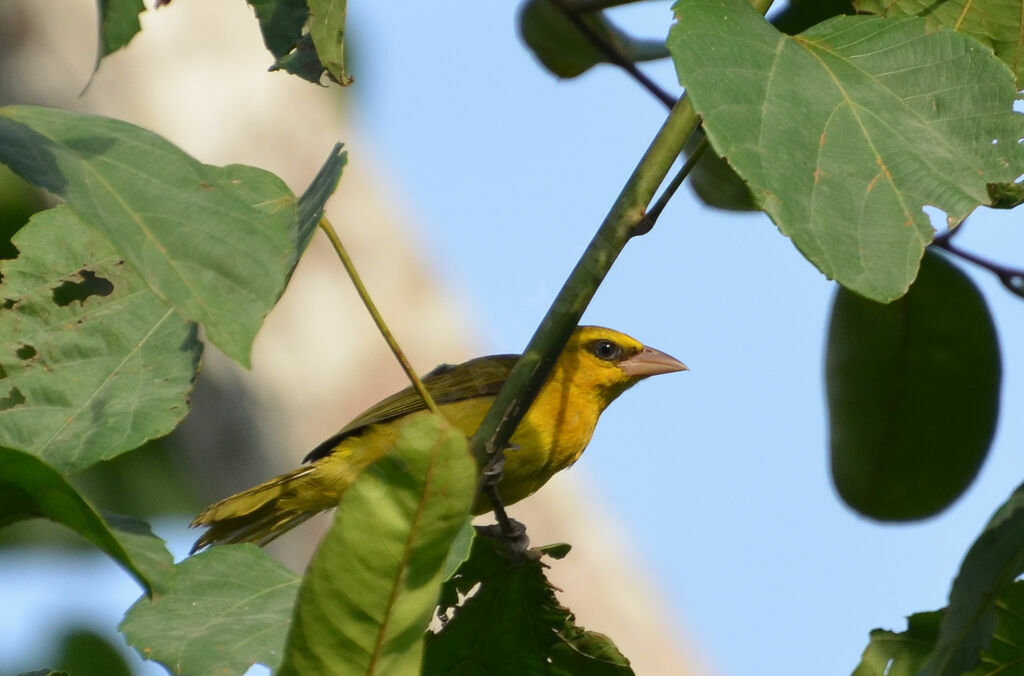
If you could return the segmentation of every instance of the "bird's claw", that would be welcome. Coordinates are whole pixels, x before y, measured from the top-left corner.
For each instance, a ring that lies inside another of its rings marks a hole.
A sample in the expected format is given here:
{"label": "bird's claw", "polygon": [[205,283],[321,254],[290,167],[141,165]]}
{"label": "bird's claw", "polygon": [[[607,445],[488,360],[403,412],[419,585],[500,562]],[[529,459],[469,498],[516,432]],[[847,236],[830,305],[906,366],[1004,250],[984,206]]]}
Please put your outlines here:
{"label": "bird's claw", "polygon": [[510,558],[521,561],[534,560],[540,558],[540,553],[529,548],[530,543],[525,525],[514,519],[508,517],[505,524],[492,524],[484,526],[475,526],[476,531],[479,536],[495,539],[502,543],[506,548]]}

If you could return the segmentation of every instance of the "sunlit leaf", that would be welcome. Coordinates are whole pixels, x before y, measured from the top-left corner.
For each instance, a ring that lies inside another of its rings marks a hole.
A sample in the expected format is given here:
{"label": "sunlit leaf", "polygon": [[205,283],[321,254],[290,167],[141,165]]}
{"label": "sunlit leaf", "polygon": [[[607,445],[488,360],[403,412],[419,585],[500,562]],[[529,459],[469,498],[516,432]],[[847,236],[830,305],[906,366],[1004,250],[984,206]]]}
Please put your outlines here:
{"label": "sunlit leaf", "polygon": [[465,437],[441,417],[422,413],[410,418],[399,431],[393,450],[363,473],[343,495],[332,527],[321,543],[304,577],[280,675],[330,674],[419,674],[424,636],[435,608],[451,544],[465,523],[476,493],[477,466],[468,451]]}
{"label": "sunlit leaf", "polygon": [[885,302],[901,296],[915,277],[920,258],[933,233],[923,206],[938,206],[955,224],[988,199],[987,184],[1011,181],[1024,170],[1024,116],[1012,111],[1016,91],[1009,70],[975,39],[950,31],[932,32],[924,20],[841,16],[824,22],[799,35],[790,37],[776,30],[744,0],[682,0],[674,6],[677,17],[668,42],[681,81],[703,121],[712,146],[746,180],[757,203],[822,273],[864,296]]}

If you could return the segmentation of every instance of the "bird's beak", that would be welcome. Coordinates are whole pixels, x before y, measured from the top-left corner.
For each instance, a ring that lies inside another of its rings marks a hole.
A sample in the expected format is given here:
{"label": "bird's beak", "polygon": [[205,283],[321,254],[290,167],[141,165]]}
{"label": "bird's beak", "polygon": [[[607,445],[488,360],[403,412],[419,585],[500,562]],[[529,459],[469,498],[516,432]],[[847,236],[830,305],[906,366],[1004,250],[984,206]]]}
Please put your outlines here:
{"label": "bird's beak", "polygon": [[687,366],[678,360],[658,350],[648,347],[644,347],[641,352],[619,363],[619,367],[627,376],[639,378],[666,373],[689,370]]}

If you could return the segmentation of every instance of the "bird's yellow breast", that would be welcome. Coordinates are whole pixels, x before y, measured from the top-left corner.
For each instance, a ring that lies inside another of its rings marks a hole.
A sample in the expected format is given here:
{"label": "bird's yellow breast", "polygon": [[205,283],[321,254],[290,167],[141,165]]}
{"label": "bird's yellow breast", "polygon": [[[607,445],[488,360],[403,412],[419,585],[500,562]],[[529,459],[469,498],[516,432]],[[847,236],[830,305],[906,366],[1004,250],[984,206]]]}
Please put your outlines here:
{"label": "bird's yellow breast", "polygon": [[[552,378],[539,394],[510,439],[510,448],[505,454],[504,474],[498,489],[505,504],[511,504],[528,496],[540,488],[552,475],[575,462],[589,443],[601,411],[600,405],[591,397],[583,396],[571,385],[563,385],[563,379]],[[442,413],[469,438],[475,432],[493,401],[494,397],[483,397],[454,402],[440,407]],[[482,500],[477,503],[477,512],[487,511],[491,506]]]}

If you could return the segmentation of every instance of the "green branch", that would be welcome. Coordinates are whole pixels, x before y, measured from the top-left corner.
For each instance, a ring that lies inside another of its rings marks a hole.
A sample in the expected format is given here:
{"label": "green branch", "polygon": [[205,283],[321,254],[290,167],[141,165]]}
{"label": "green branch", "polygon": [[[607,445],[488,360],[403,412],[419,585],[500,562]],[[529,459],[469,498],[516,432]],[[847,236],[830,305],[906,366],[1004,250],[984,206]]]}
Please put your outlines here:
{"label": "green branch", "polygon": [[680,153],[687,138],[697,127],[699,119],[687,100],[676,104],[619,195],[602,224],[558,294],[523,354],[516,364],[471,441],[471,447],[477,460],[484,466],[502,450],[546,379],[554,363],[610,267],[646,216],[646,209]]}

